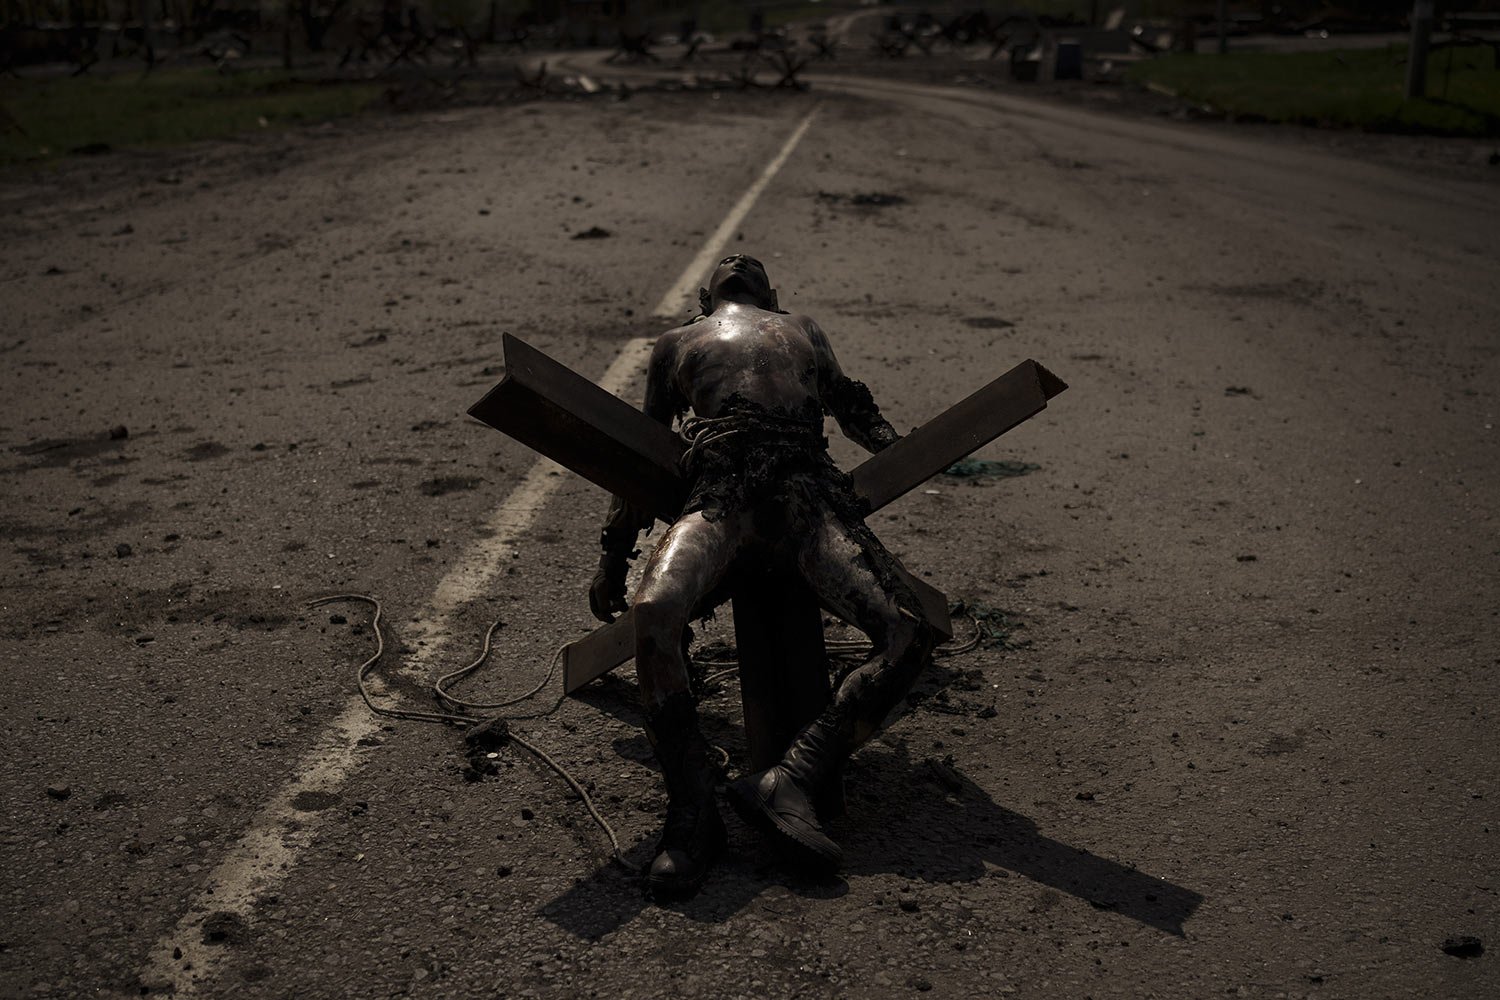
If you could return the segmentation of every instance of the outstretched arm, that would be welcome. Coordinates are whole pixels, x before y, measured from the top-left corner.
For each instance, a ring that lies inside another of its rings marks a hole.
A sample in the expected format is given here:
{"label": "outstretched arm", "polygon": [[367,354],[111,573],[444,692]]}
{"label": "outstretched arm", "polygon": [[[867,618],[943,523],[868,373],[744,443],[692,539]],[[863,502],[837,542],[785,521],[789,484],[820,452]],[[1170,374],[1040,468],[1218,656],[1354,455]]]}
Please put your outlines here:
{"label": "outstretched arm", "polygon": [[[627,611],[625,581],[630,560],[640,553],[634,547],[641,530],[649,531],[654,521],[652,514],[614,496],[600,534],[601,552],[599,567],[590,586],[589,600],[591,612],[601,621],[612,622],[614,614]],[[672,376],[676,334],[668,333],[659,338],[653,350],[649,365],[644,409],[648,416],[669,427],[677,415],[686,411],[686,403],[676,388]]]}
{"label": "outstretched arm", "polygon": [[863,383],[848,377],[842,372],[827,337],[815,322],[808,320],[808,331],[817,359],[818,391],[823,406],[835,419],[844,434],[867,451],[877,452],[898,440],[900,436],[883,416],[870,391]]}

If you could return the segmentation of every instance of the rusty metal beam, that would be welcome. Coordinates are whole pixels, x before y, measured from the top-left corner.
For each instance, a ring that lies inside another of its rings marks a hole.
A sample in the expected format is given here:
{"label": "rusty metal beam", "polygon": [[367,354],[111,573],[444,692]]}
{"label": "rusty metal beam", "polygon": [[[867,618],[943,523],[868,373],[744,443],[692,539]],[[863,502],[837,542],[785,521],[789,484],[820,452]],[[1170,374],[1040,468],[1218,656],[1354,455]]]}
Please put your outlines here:
{"label": "rusty metal beam", "polygon": [[[508,333],[503,338],[506,375],[469,413],[615,494],[671,523],[679,514],[689,488],[677,468],[684,445],[668,428]],[[1046,401],[1066,389],[1066,384],[1038,363],[1027,360],[854,469],[855,489],[877,510],[1046,407]],[[634,627],[629,613],[564,648],[564,683],[569,694],[634,656]],[[928,619],[946,638],[952,634],[946,595],[903,570]]]}
{"label": "rusty metal beam", "polygon": [[907,584],[912,588],[921,606],[925,618],[939,634],[943,641],[953,636],[948,598],[943,592],[914,576],[897,561],[897,568]]}
{"label": "rusty metal beam", "polygon": [[502,339],[506,372],[501,382],[468,410],[469,414],[552,459],[608,491],[670,523],[678,516],[689,490],[678,469],[678,460],[685,446],[669,428],[647,417],[644,413],[508,333]]}
{"label": "rusty metal beam", "polygon": [[[635,654],[632,611],[618,617],[613,623],[599,627],[586,636],[566,645],[563,650],[563,672],[565,692],[570,695],[582,687],[633,658]],[[915,592],[922,607],[924,615],[945,640],[952,637],[952,628],[947,596],[902,568],[903,577]]]}
{"label": "rusty metal beam", "polygon": [[599,627],[584,637],[563,647],[563,672],[565,692],[571,696],[585,685],[602,676],[635,656],[635,634],[632,609],[616,619],[613,623]]}
{"label": "rusty metal beam", "polygon": [[869,501],[872,511],[884,506],[1044,409],[1048,400],[1065,390],[1068,386],[1037,362],[1028,359],[858,466],[852,474],[857,492]]}

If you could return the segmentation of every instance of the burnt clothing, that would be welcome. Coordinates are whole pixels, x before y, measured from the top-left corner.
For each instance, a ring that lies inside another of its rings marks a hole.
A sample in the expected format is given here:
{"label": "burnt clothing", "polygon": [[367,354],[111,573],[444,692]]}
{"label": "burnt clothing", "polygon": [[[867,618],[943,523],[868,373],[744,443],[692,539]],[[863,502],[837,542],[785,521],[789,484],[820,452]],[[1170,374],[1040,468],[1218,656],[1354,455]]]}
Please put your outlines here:
{"label": "burnt clothing", "polygon": [[852,486],[827,456],[827,441],[822,432],[822,412],[811,399],[798,413],[771,409],[731,396],[718,416],[707,418],[691,417],[683,422],[682,435],[689,446],[681,459],[682,471],[693,482],[683,513],[701,512],[711,522],[731,513],[753,510],[768,501],[790,502],[795,494],[837,493],[841,484],[850,501],[854,500]]}
{"label": "burnt clothing", "polygon": [[846,377],[838,377],[826,389],[824,404],[826,410],[835,415],[850,436],[873,450],[878,451],[894,443],[900,437],[889,422],[885,420],[868,387],[862,382]]}
{"label": "burnt clothing", "polygon": [[618,497],[614,497],[600,536],[601,549],[605,556],[620,560],[627,560],[639,554],[635,549],[636,540],[642,530],[649,532],[654,522],[652,515],[629,504]]}
{"label": "burnt clothing", "polygon": [[892,557],[864,522],[869,504],[855,492],[852,477],[838,468],[828,454],[820,407],[812,399],[797,413],[773,410],[732,396],[717,418],[688,418],[682,430],[690,449],[683,455],[683,467],[693,483],[682,514],[698,512],[709,522],[742,513],[755,517],[757,533],[775,547],[801,547],[811,528],[827,517],[834,517],[861,549],[861,555],[884,589],[900,607],[921,621],[923,617],[919,602]]}

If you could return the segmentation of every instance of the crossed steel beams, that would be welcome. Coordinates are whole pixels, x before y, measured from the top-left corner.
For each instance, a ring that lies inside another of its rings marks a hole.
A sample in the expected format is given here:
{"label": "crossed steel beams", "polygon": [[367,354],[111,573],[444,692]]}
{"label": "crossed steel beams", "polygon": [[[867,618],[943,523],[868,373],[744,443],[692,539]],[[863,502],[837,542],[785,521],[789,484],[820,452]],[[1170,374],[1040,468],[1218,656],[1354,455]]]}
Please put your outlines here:
{"label": "crossed steel beams", "polygon": [[[561,464],[599,486],[671,524],[679,514],[690,487],[677,468],[684,444],[670,429],[517,338],[503,335],[505,374],[501,382],[468,410],[469,414]],[[857,467],[852,474],[856,490],[876,511],[1046,407],[1048,401],[1068,386],[1036,361],[1026,360]],[[629,613],[564,648],[564,684],[569,695],[634,656],[634,627]],[[908,576],[931,622],[951,636],[946,596],[917,578]]]}

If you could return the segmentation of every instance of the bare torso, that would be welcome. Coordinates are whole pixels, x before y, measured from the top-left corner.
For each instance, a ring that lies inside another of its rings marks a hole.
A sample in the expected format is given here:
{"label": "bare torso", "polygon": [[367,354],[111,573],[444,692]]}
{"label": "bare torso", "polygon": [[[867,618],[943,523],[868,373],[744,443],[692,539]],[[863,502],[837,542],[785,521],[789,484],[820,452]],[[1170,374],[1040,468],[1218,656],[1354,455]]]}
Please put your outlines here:
{"label": "bare torso", "polygon": [[827,353],[822,334],[809,318],[768,311],[747,305],[726,304],[704,319],[663,335],[660,380],[667,382],[678,406],[686,403],[698,417],[719,416],[726,400],[733,396],[767,408],[799,412],[809,400],[819,400],[820,368]]}
{"label": "bare torso", "polygon": [[[734,402],[795,418],[788,433],[806,436],[796,425],[806,418],[816,417],[821,442],[821,412],[832,415],[847,438],[874,453],[900,438],[882,414],[866,386],[844,375],[826,335],[811,318],[777,312],[773,292],[761,300],[769,309],[732,299],[717,301],[707,316],[659,336],[648,366],[644,411],[661,424],[671,428],[690,410],[699,418],[718,418],[738,412]],[[742,533],[752,526],[751,520],[709,519],[700,507],[677,519],[655,551],[641,586],[654,593],[670,585],[685,588],[688,605],[703,597],[746,538],[724,534],[732,526]],[[625,566],[640,531],[652,525],[652,514],[614,498],[601,535],[601,568],[591,588],[591,607],[600,620],[611,621],[611,611],[625,611]],[[715,447],[715,431],[702,424],[682,427],[703,455]],[[750,441],[739,428],[719,435],[718,440],[738,447]],[[835,517],[824,522],[819,510],[803,513],[834,532],[842,523]],[[852,551],[870,543],[847,541]],[[715,499],[712,489],[698,499]],[[731,257],[720,270],[739,260]]]}

